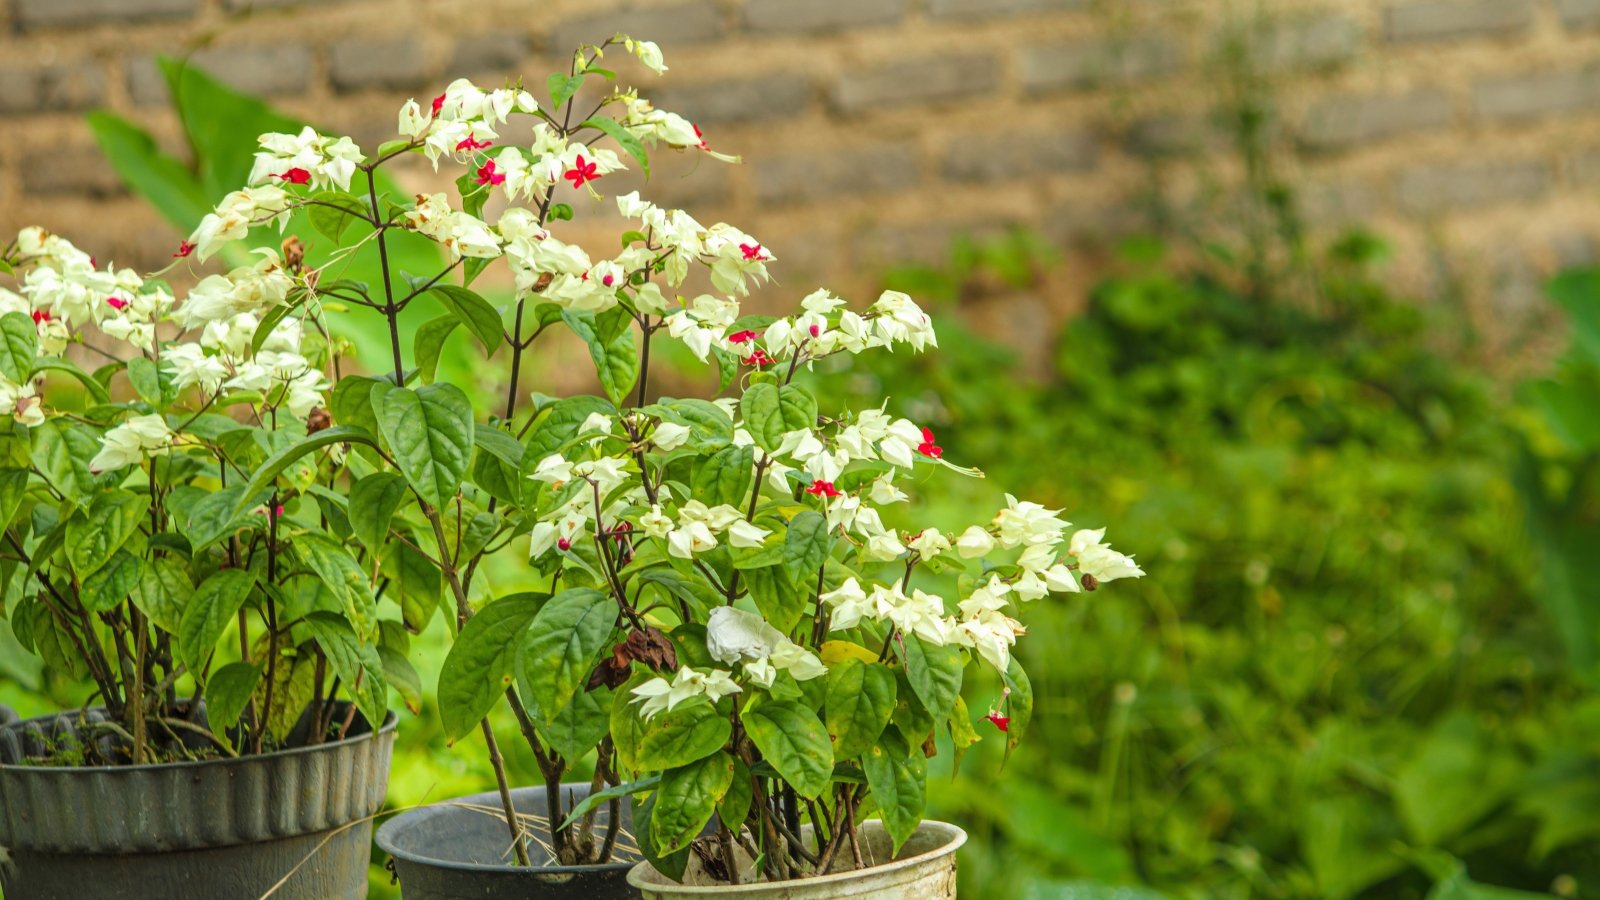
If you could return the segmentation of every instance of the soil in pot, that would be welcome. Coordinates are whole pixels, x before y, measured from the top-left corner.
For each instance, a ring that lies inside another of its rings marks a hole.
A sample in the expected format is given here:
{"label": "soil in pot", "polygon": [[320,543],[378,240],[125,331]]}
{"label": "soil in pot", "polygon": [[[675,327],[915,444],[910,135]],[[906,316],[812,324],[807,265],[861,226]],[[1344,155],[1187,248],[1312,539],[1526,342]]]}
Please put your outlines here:
{"label": "soil in pot", "polygon": [[[741,865],[741,885],[731,885],[710,875],[697,854],[691,854],[683,882],[676,882],[647,863],[638,864],[629,874],[629,882],[640,891],[645,900],[683,900],[713,896],[733,900],[835,900],[840,897],[861,900],[954,900],[956,896],[956,851],[966,842],[966,833],[956,825],[926,820],[895,854],[890,839],[879,821],[862,822],[857,834],[864,868],[856,869],[850,852],[840,852],[832,862],[828,875],[789,881],[757,882],[753,860],[740,848],[736,853]],[[812,842],[812,828],[807,824],[801,832],[809,847]]]}
{"label": "soil in pot", "polygon": [[16,900],[95,897],[99,900],[174,900],[178,898],[257,898],[271,890],[274,900],[355,900],[366,897],[372,817],[384,801],[396,721],[390,714],[377,736],[358,714],[345,740],[291,748],[258,756],[132,766],[81,767],[29,764],[28,759],[58,755],[64,745],[82,744],[76,733],[77,712],[27,721],[0,728],[0,846],[6,847],[12,861],[0,868],[0,889]]}
{"label": "soil in pot", "polygon": [[[377,845],[391,856],[391,866],[399,882],[404,900],[512,900],[581,898],[585,900],[630,900],[639,896],[627,883],[628,870],[641,859],[631,836],[630,803],[621,801],[616,846],[609,863],[585,866],[553,867],[551,851],[540,842],[548,840],[546,790],[542,786],[512,790],[513,805],[534,839],[527,845],[533,867],[515,867],[512,845],[498,792],[487,792],[412,810],[394,817],[377,829]],[[590,793],[587,782],[563,785],[563,808],[570,809]],[[595,839],[602,841],[610,821],[608,806],[602,803],[596,815]]]}

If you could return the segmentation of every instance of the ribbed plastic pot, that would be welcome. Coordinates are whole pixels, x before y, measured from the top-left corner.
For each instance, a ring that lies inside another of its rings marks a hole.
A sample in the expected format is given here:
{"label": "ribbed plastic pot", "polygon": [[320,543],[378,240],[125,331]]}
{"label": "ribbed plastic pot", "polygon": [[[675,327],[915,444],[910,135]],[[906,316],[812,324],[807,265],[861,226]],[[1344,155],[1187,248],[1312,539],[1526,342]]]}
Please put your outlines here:
{"label": "ribbed plastic pot", "polygon": [[274,900],[355,900],[366,897],[373,816],[384,803],[397,718],[390,713],[376,737],[359,715],[346,740],[256,756],[140,766],[70,767],[17,764],[75,739],[74,713],[29,720],[0,728],[0,845],[10,853],[10,865],[0,865],[0,890],[16,900],[95,897],[99,900],[176,900],[180,898],[260,898],[271,889]]}
{"label": "ribbed plastic pot", "polygon": [[[486,792],[405,812],[384,823],[377,831],[376,844],[391,856],[404,900],[635,900],[639,895],[626,882],[633,861],[570,867],[549,867],[550,856],[537,842],[528,847],[535,866],[518,867],[511,864],[511,844],[498,792]],[[513,805],[519,816],[546,817],[546,791],[543,786],[512,790]],[[565,808],[589,795],[588,783],[562,785]],[[597,812],[597,833],[603,834],[610,817],[607,804]],[[620,828],[631,830],[630,803],[622,801]]]}
{"label": "ribbed plastic pot", "polygon": [[[847,897],[856,900],[954,900],[957,895],[957,850],[966,842],[966,832],[951,824],[926,820],[895,855],[892,851],[892,843],[879,821],[862,822],[857,834],[866,868],[854,869],[852,859],[844,852],[832,862],[829,875],[791,881],[751,883],[755,874],[750,857],[741,849],[737,851],[743,870],[741,886],[713,880],[693,854],[683,883],[677,883],[645,861],[632,869],[627,880],[648,900],[682,900],[713,897],[728,900],[834,900]],[[809,842],[812,828],[805,826],[801,836]]]}
{"label": "ribbed plastic pot", "polygon": [[11,724],[17,722],[19,718],[18,714],[11,708],[0,704],[0,726]]}

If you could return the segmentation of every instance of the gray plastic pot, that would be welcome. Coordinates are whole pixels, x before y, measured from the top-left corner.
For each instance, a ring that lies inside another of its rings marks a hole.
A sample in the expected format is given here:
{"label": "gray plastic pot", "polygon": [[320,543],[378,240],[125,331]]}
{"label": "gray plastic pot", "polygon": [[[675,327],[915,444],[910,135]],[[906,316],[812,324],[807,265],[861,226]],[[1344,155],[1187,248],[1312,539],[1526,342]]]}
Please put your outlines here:
{"label": "gray plastic pot", "polygon": [[274,888],[273,900],[358,900],[367,896],[372,820],[385,798],[396,720],[390,713],[377,736],[359,715],[346,740],[249,757],[139,766],[72,767],[17,764],[76,739],[75,712],[0,727],[0,845],[10,853],[10,865],[0,865],[0,891],[17,900],[94,897],[98,900],[175,900],[180,897],[257,899]]}
{"label": "gray plastic pot", "polygon": [[19,716],[13,709],[7,706],[0,705],[0,726],[7,725],[19,721]]}
{"label": "gray plastic pot", "polygon": [[[628,871],[639,857],[637,853],[626,854],[625,861],[596,865],[565,867],[549,866],[550,856],[536,841],[528,846],[534,867],[512,866],[511,843],[498,792],[486,792],[405,812],[384,823],[377,831],[377,846],[389,854],[405,900],[567,900],[636,900],[638,893],[627,884]],[[531,787],[512,790],[513,805],[519,816],[546,816],[545,787]],[[589,794],[587,782],[562,785],[566,809]],[[601,805],[596,820],[596,833],[602,835],[609,820],[609,806]],[[621,802],[621,830],[631,830],[630,803]]]}
{"label": "gray plastic pot", "polygon": [[[842,897],[857,900],[956,900],[956,851],[966,842],[967,834],[956,825],[925,820],[896,855],[880,821],[872,820],[861,824],[858,835],[866,868],[855,870],[848,853],[840,853],[833,862],[828,875],[791,881],[751,883],[754,877],[752,859],[741,849],[736,851],[741,864],[743,885],[731,885],[711,879],[696,856],[691,855],[683,883],[674,881],[644,861],[631,870],[627,881],[639,890],[645,900],[682,900],[713,897],[728,900],[835,900]],[[804,826],[802,837],[810,842],[811,826]]]}

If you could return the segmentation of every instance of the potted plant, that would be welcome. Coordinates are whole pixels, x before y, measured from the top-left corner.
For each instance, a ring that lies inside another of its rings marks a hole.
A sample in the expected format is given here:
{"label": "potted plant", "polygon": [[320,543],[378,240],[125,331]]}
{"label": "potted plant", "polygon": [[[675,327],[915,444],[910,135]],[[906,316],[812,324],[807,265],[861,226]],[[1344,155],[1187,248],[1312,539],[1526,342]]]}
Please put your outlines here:
{"label": "potted plant", "polygon": [[[427,106],[411,101],[399,113],[401,135],[379,158],[415,151],[465,166],[454,205],[444,193],[388,204],[321,195],[329,207],[358,209],[381,247],[386,229],[415,229],[451,249],[454,263],[397,294],[352,298],[385,311],[392,326],[416,290],[441,292],[448,312],[417,333],[415,390],[396,336],[393,376],[335,400],[334,419],[378,436],[408,493],[379,507],[378,524],[353,491],[348,514],[359,531],[408,521],[449,584],[459,630],[439,678],[440,715],[451,738],[482,732],[499,782],[494,792],[397,817],[379,831],[408,896],[524,896],[541,890],[613,896],[618,830],[627,829],[644,857],[628,880],[649,895],[712,891],[901,896],[912,888],[950,895],[959,828],[923,821],[926,758],[944,730],[961,750],[978,739],[959,691],[969,662],[993,666],[1004,687],[987,718],[1015,747],[1031,717],[1032,691],[1010,648],[1023,629],[1011,612],[1048,594],[1084,590],[1143,571],[1090,530],[1071,531],[1055,510],[1013,499],[991,519],[956,533],[892,530],[883,522],[921,467],[980,476],[946,461],[931,429],[877,410],[853,412],[823,405],[796,377],[825,357],[897,347],[919,351],[936,343],[929,319],[908,295],[888,291],[861,313],[824,291],[809,293],[791,317],[745,315],[741,299],[766,279],[773,253],[754,236],[625,194],[614,201],[627,222],[615,257],[597,259],[559,237],[560,223],[599,199],[595,183],[630,160],[648,173],[651,147],[711,151],[694,125],[608,83],[616,75],[598,65],[608,47],[621,46],[658,73],[665,68],[655,45],[621,35],[580,49],[539,100],[518,86],[489,92],[458,81]],[[483,422],[457,389],[431,381],[441,336],[464,325],[490,353],[504,346],[512,374],[503,408]],[[603,394],[521,400],[517,372],[535,338],[561,326],[587,345]],[[658,398],[650,393],[651,344],[676,339],[720,374],[718,400]],[[486,716],[506,701],[546,778],[543,788],[513,792]],[[509,546],[527,547],[527,576],[513,590],[481,592],[474,573]],[[503,257],[516,290],[501,308],[466,288],[480,269]],[[534,118],[532,146],[493,146],[510,115]],[[597,755],[589,783],[564,790],[561,777],[593,746]],[[511,204],[492,225],[482,217],[486,199],[497,193]],[[949,598],[922,587],[927,574],[955,583]],[[574,104],[586,82],[602,88],[600,99]],[[496,829],[467,828],[499,805]],[[463,287],[438,287],[459,265]]]}
{"label": "potted plant", "polygon": [[[236,267],[204,277],[180,300],[158,279],[100,263],[59,235],[28,227],[0,250],[0,274],[15,280],[16,290],[0,287],[0,394],[6,414],[0,433],[0,570],[15,601],[6,611],[16,639],[54,668],[89,683],[82,709],[0,727],[0,842],[9,856],[0,881],[8,895],[143,898],[182,896],[364,897],[372,818],[384,801],[395,718],[385,710],[391,681],[414,697],[397,592],[374,577],[386,559],[352,541],[342,486],[364,461],[345,453],[325,411],[339,352],[316,294],[320,275],[295,239],[251,254],[228,247]],[[223,204],[267,204],[284,190],[241,191]],[[177,254],[184,263],[197,247],[187,240]]]}

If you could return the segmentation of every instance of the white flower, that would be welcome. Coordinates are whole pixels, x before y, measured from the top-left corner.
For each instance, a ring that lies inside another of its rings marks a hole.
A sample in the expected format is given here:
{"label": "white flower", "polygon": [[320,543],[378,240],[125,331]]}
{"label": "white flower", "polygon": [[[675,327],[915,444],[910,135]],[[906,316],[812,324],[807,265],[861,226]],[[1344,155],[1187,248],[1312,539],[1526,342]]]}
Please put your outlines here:
{"label": "white flower", "polygon": [[642,64],[658,74],[662,74],[667,70],[661,50],[655,42],[649,41],[640,41],[629,38],[625,42],[626,49],[637,57]]}
{"label": "white flower", "polygon": [[1056,516],[1061,510],[1049,510],[1036,503],[1016,500],[1012,495],[1006,494],[1008,506],[997,514],[993,522],[997,526],[999,542],[1003,546],[1009,548],[1024,544],[1048,543],[1053,544],[1061,540],[1061,532],[1071,524]]}
{"label": "white flower", "polygon": [[897,584],[891,587],[875,586],[872,598],[877,607],[878,618],[888,618],[901,633],[914,634],[932,644],[943,645],[951,639],[951,621],[946,617],[942,599],[935,595],[928,594],[916,588],[910,597],[905,596]]}
{"label": "white flower", "polygon": [[255,162],[247,182],[252,185],[278,183],[307,184],[316,188],[326,187],[330,183],[345,191],[349,190],[350,181],[363,156],[358,146],[348,137],[331,139],[306,126],[298,134],[268,133],[260,135],[258,142],[263,149],[255,154]]}
{"label": "white flower", "polygon": [[30,380],[18,385],[11,382],[6,378],[0,375],[0,414],[9,414],[17,423],[31,428],[44,423],[45,417],[40,398],[36,397],[36,385]]}
{"label": "white flower", "polygon": [[909,468],[913,466],[918,455],[917,448],[924,440],[921,430],[908,420],[902,418],[893,422],[878,446],[883,459],[898,467]]}
{"label": "white flower", "polygon": [[1075,593],[1081,591],[1081,586],[1077,577],[1066,565],[1057,563],[1043,572],[1042,576],[1049,591],[1057,593]]}
{"label": "white flower", "polygon": [[[791,641],[759,615],[730,606],[720,606],[712,611],[707,621],[707,647],[713,659],[728,665],[742,661],[765,662],[775,669],[788,670],[796,680],[804,681],[826,674],[826,668],[817,657]],[[753,672],[751,677],[764,687],[770,687],[771,679],[761,680],[765,673]]]}
{"label": "white flower", "polygon": [[89,463],[90,472],[99,473],[138,463],[148,456],[165,454],[172,443],[173,433],[161,416],[153,414],[133,417],[107,432],[102,440],[101,450]]}
{"label": "white flower", "polygon": [[640,527],[648,536],[656,538],[665,538],[672,529],[674,524],[672,518],[663,513],[659,504],[654,504],[647,513],[640,517],[639,522]]}
{"label": "white flower", "polygon": [[686,666],[680,668],[670,684],[665,678],[658,677],[633,689],[634,703],[642,703],[640,710],[642,717],[648,720],[661,711],[669,711],[684,701],[697,697],[703,696],[714,702],[722,697],[740,692],[740,688],[725,671],[714,669],[699,671]]}
{"label": "white flower", "polygon": [[165,367],[174,373],[173,385],[180,390],[190,386],[198,386],[207,393],[216,393],[222,383],[228,376],[228,370],[222,359],[207,355],[202,345],[191,343],[181,343],[168,347],[161,360]]}
{"label": "white flower", "polygon": [[662,422],[652,431],[650,439],[652,444],[658,449],[669,452],[683,445],[687,440],[691,432],[689,427],[669,422]]}
{"label": "white flower", "polygon": [[728,528],[729,541],[731,546],[741,548],[757,548],[762,546],[766,537],[772,533],[769,529],[762,528],[740,518]]}
{"label": "white flower", "polygon": [[959,623],[954,638],[965,646],[971,646],[998,671],[1004,672],[1008,667],[1010,650],[1018,637],[1027,631],[1019,622],[993,610],[983,610],[975,615]]}
{"label": "white flower", "polygon": [[906,544],[910,549],[916,552],[921,559],[930,559],[951,548],[951,544],[944,534],[936,528],[930,527],[910,539]]}
{"label": "white flower", "polygon": [[818,600],[832,607],[831,630],[847,630],[857,625],[863,616],[874,617],[874,606],[862,589],[856,578],[850,577],[836,589],[821,595]]}
{"label": "white flower", "polygon": [[929,346],[937,346],[936,337],[932,327],[931,320],[906,293],[894,291],[885,291],[871,309],[878,315],[873,321],[878,337],[885,343],[908,342],[919,352]]}
{"label": "white flower", "polygon": [[706,522],[687,522],[669,532],[667,536],[668,550],[670,555],[685,559],[692,559],[694,554],[709,551],[717,546],[717,539]]}
{"label": "white flower", "polygon": [[993,536],[983,526],[973,525],[961,534],[954,544],[960,556],[967,559],[985,556],[993,550],[995,543]]}
{"label": "white flower", "polygon": [[905,553],[905,548],[892,531],[870,537],[862,553],[863,560],[875,562],[885,562],[897,559]]}
{"label": "white flower", "polygon": [[1069,544],[1069,552],[1078,558],[1080,571],[1101,583],[1128,577],[1141,577],[1146,573],[1134,563],[1133,558],[1116,551],[1101,542],[1105,529],[1081,530],[1074,533]]}

